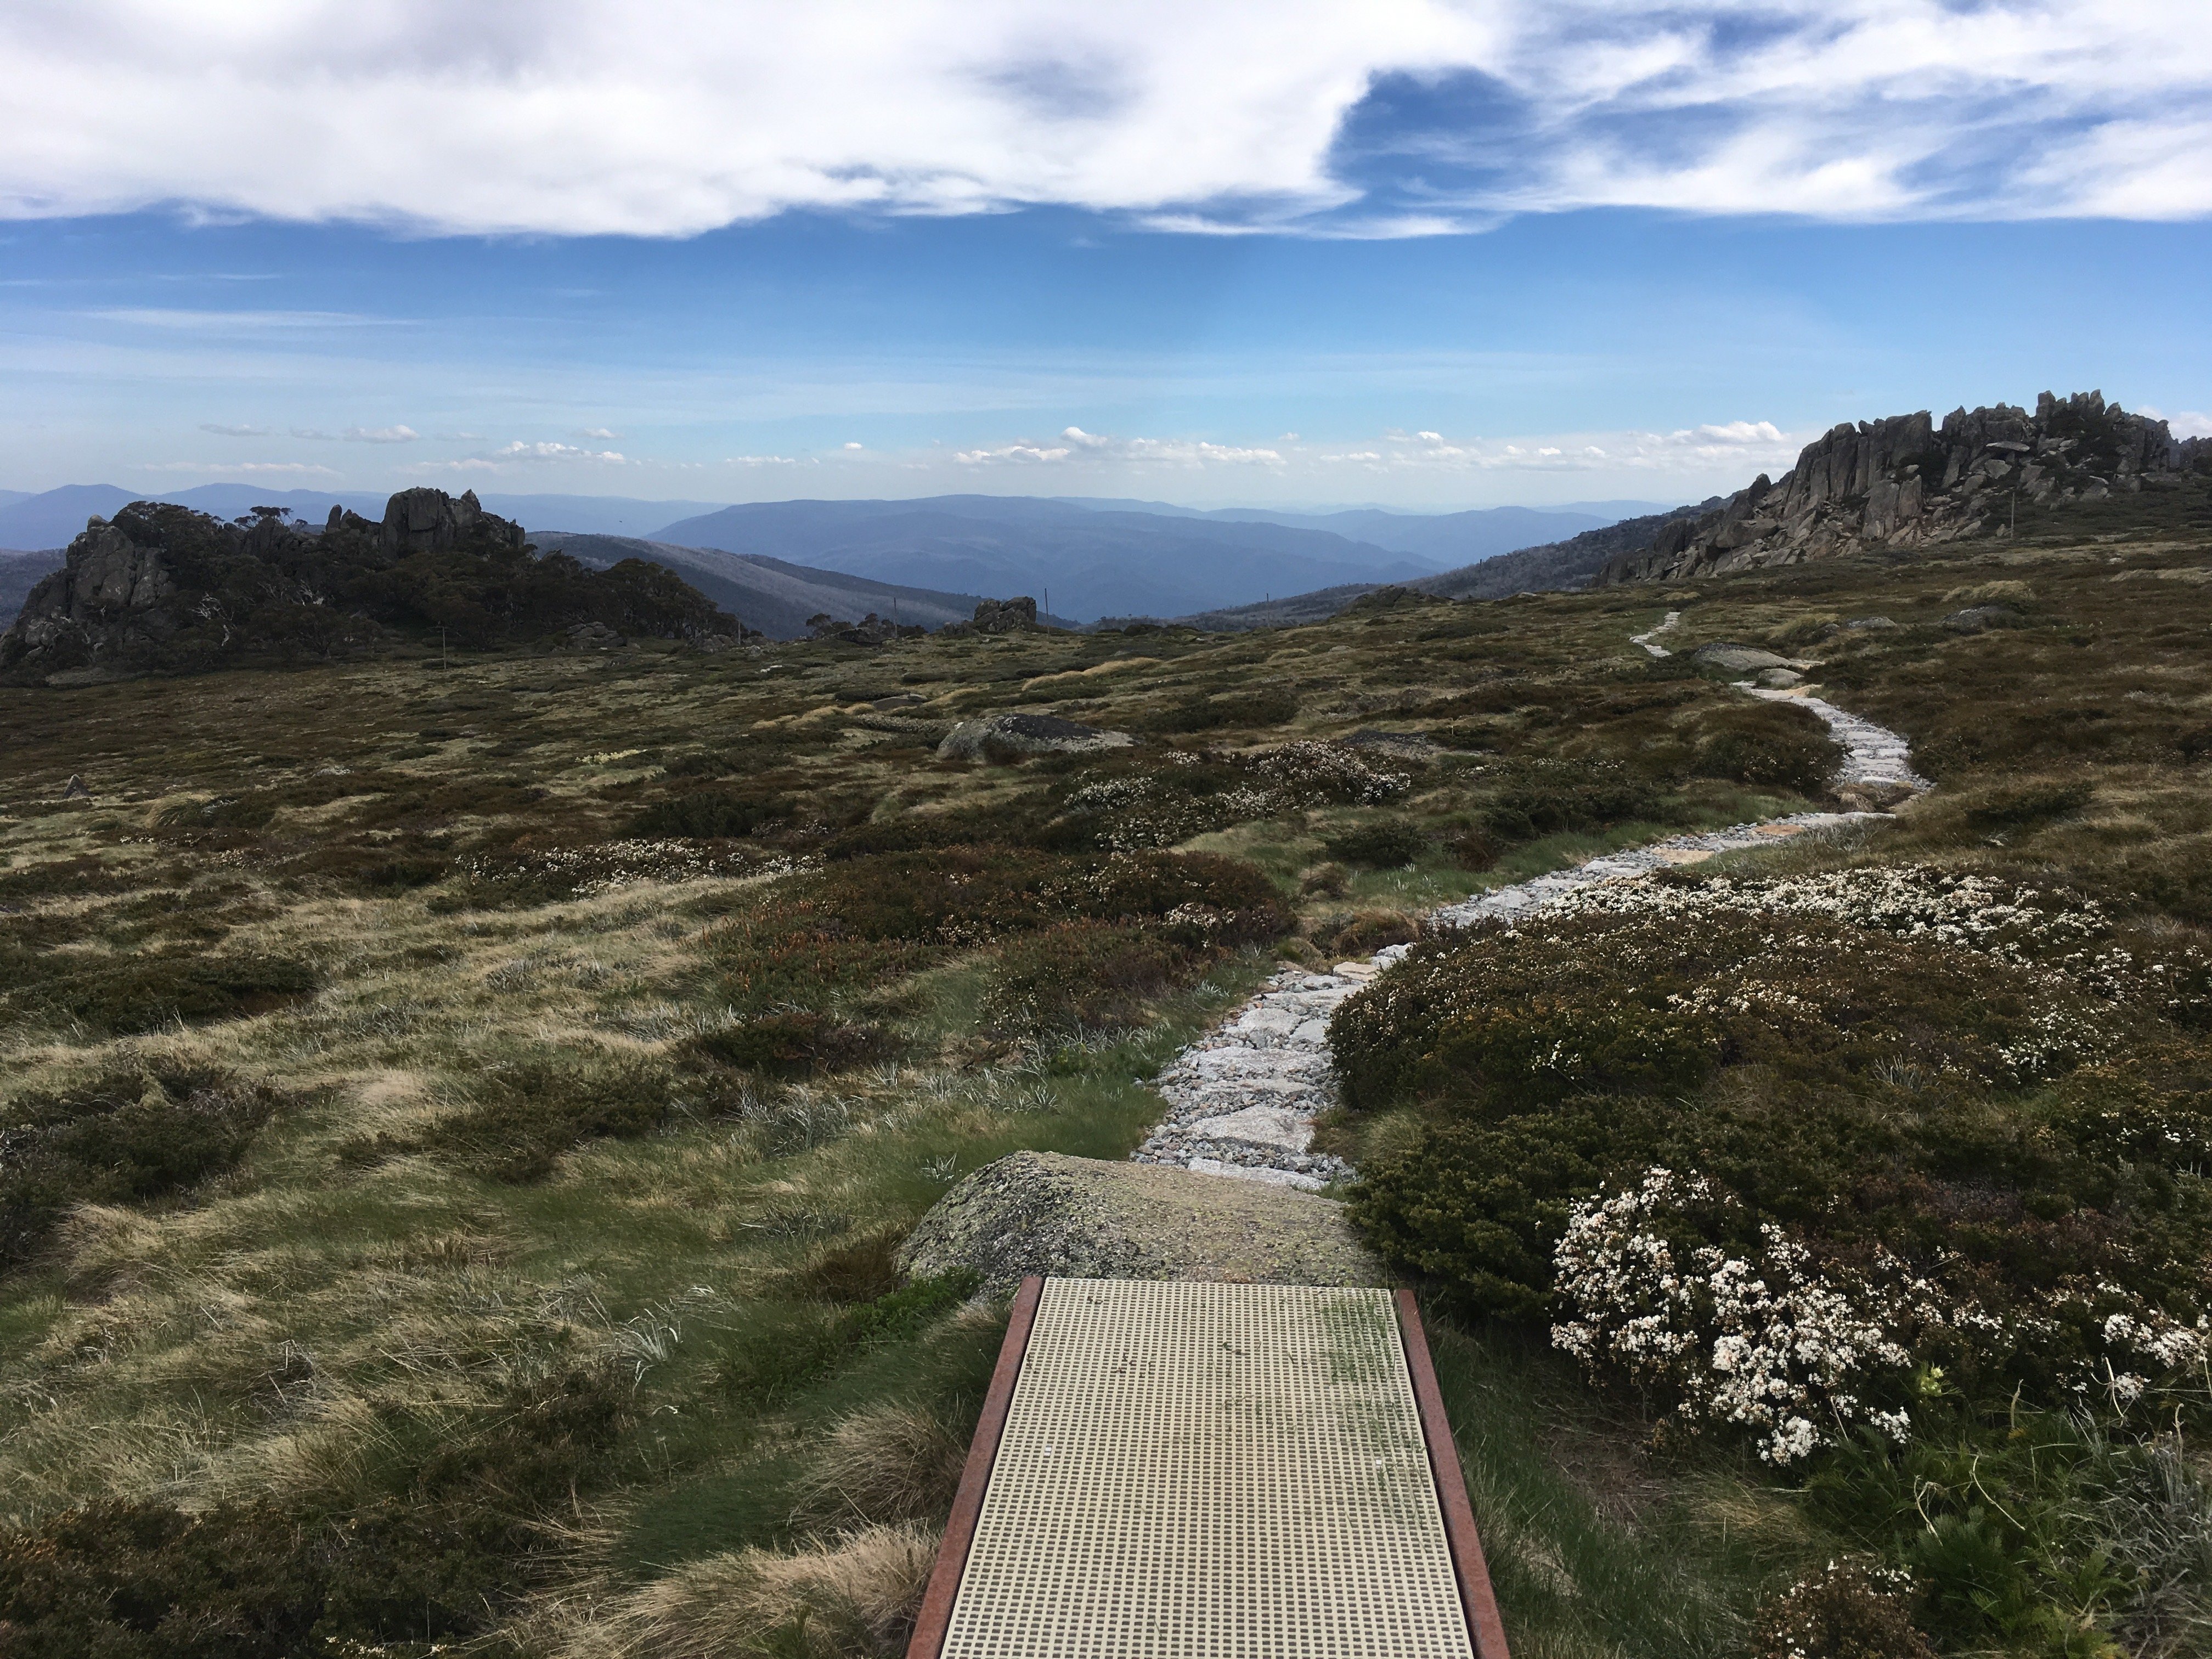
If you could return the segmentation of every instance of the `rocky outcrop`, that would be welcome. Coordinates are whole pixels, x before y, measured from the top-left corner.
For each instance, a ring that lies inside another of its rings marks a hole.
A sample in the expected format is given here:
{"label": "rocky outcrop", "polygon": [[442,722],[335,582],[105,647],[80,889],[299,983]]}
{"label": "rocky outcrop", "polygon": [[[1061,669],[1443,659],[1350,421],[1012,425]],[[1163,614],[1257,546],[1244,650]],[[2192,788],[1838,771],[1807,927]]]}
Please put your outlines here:
{"label": "rocky outcrop", "polygon": [[1096,728],[1055,716],[1029,714],[1006,714],[956,724],[938,746],[939,757],[1006,763],[1051,753],[1081,753],[1132,745],[1134,740],[1127,733]]}
{"label": "rocky outcrop", "polygon": [[1110,1163],[1023,1151],[1006,1156],[969,1176],[925,1215],[899,1254],[900,1268],[912,1276],[935,1276],[963,1268],[978,1273],[986,1290],[1003,1295],[1027,1275],[1340,1285],[1382,1285],[1390,1282],[1382,1265],[1361,1245],[1335,1200],[1249,1183],[1228,1182],[1157,1164]]}
{"label": "rocky outcrop", "polygon": [[[521,526],[484,512],[472,489],[455,498],[435,488],[422,487],[398,492],[388,499],[379,537],[387,555],[394,559],[418,553],[445,553],[471,544],[521,553],[526,543]],[[332,518],[341,518],[336,508]]]}
{"label": "rocky outcrop", "polygon": [[462,646],[487,647],[583,628],[595,639],[642,635],[692,641],[742,635],[741,625],[665,568],[633,559],[596,572],[562,555],[534,558],[520,526],[484,512],[474,495],[415,489],[392,496],[380,523],[336,508],[324,526],[305,526],[268,507],[231,523],[170,503],[132,502],[108,520],[94,517],[66,550],[64,566],[33,586],[15,623],[0,640],[0,676],[60,684],[147,672],[189,672],[257,661],[326,659],[401,637],[439,633]]}
{"label": "rocky outcrop", "polygon": [[984,599],[977,605],[970,622],[949,623],[939,630],[941,635],[956,637],[976,635],[996,635],[1036,629],[1039,627],[1037,605],[1033,597],[1020,596],[1003,600]]}
{"label": "rocky outcrop", "polygon": [[2198,461],[2201,441],[2177,442],[2164,422],[2129,413],[2094,391],[2062,400],[2045,392],[2033,413],[2012,404],[1952,411],[1937,427],[1927,411],[1838,426],[1803,449],[1795,467],[1778,481],[1763,475],[1708,512],[1664,522],[1644,547],[1614,557],[1600,575],[1601,583],[1679,579],[1798,562],[1846,553],[1938,544],[1987,532],[2002,526],[2014,503],[2100,498],[2179,472]]}

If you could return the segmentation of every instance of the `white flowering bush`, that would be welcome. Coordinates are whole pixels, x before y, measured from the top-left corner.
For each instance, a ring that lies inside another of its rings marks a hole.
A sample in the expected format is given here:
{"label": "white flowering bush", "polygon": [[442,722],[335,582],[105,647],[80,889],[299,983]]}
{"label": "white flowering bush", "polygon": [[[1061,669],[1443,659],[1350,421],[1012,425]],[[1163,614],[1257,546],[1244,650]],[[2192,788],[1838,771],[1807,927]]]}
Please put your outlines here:
{"label": "white flowering bush", "polygon": [[1552,1328],[1553,1342],[1597,1374],[1617,1373],[1668,1399],[1681,1420],[1734,1425],[1751,1434],[1764,1461],[1778,1465],[1798,1462],[1861,1421],[1902,1440],[1911,1426],[1905,1412],[1869,1403],[1861,1392],[1886,1372],[1892,1385],[1912,1358],[1887,1323],[1874,1286],[1814,1267],[1810,1251],[1771,1222],[1758,1226],[1755,1242],[1738,1253],[1696,1237],[1741,1213],[1741,1203],[1700,1176],[1651,1167],[1634,1187],[1610,1194],[1602,1191],[1574,1207],[1555,1253],[1559,1299],[1568,1316]]}

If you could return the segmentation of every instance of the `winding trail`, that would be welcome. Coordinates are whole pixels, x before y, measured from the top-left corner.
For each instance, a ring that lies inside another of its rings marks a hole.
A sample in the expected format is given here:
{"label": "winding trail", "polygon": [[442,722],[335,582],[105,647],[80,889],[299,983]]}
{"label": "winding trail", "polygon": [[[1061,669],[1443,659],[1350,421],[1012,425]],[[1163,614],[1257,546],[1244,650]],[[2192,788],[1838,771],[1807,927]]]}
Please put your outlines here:
{"label": "winding trail", "polygon": [[[1315,1119],[1337,1102],[1327,1025],[1336,1006],[1406,954],[1410,946],[1395,945],[1325,972],[1279,972],[1232,1018],[1176,1057],[1154,1081],[1169,1112],[1132,1158],[1136,1161],[1179,1165],[1202,1173],[1313,1189],[1352,1173],[1342,1160],[1311,1150]],[[1718,830],[1670,837],[1481,894],[1431,913],[1430,922],[1462,927],[1488,919],[1537,914],[1571,893],[1601,884],[1642,879],[1658,870],[1889,814],[1877,811],[1803,812]],[[1905,738],[1800,690],[1769,690],[1738,683],[1749,696],[1800,703],[1824,720],[1844,751],[1836,782],[1917,794],[1931,786],[1911,769]],[[1652,638],[1673,627],[1680,613],[1669,611],[1664,623],[1633,641],[1656,658],[1670,654]]]}

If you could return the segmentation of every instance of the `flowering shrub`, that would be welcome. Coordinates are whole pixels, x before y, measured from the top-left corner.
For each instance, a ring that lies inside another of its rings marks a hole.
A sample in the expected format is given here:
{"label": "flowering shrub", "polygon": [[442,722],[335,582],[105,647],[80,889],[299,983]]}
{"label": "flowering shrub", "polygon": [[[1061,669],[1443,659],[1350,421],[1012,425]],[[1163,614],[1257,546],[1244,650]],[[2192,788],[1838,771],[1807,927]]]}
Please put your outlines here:
{"label": "flowering shrub", "polygon": [[1285,804],[1300,805],[1380,805],[1407,790],[1412,782],[1409,774],[1376,770],[1354,750],[1323,742],[1304,740],[1286,744],[1260,755],[1250,763],[1250,769]]}
{"label": "flowering shrub", "polygon": [[1440,1279],[1468,1310],[1545,1323],[1594,1372],[1646,1389],[1685,1425],[1746,1434],[1771,1462],[1792,1462],[1861,1428],[1905,1431],[1909,1371],[1940,1370],[1947,1393],[1976,1401],[2081,1404],[2144,1417],[2206,1394],[2212,1213],[2200,1181],[2212,1143],[2212,1055],[2197,1033],[2201,968],[2188,949],[2131,939],[2097,906],[2062,893],[1909,867],[1759,881],[1650,882],[1583,890],[1539,917],[1431,939],[1337,1011],[1331,1030],[1344,1096],[1358,1109],[1414,1107],[1422,1126],[1366,1164],[1353,1213],[1386,1258]]}
{"label": "flowering shrub", "polygon": [[1653,1166],[1636,1186],[1609,1196],[1602,1191],[1573,1207],[1556,1250],[1559,1298],[1571,1316],[1553,1328],[1553,1343],[1598,1372],[1612,1369],[1672,1400],[1681,1417],[1740,1425],[1753,1434],[1760,1457],[1775,1465],[1796,1462],[1863,1419],[1897,1439],[1910,1428],[1905,1412],[1870,1407],[1856,1393],[1869,1372],[1906,1369],[1911,1356],[1893,1337],[1873,1286],[1813,1269],[1809,1252],[1771,1222],[1759,1226],[1757,1243],[1741,1255],[1698,1240],[1742,1211],[1740,1202],[1702,1177]]}
{"label": "flowering shrub", "polygon": [[1910,1576],[1896,1571],[1832,1561],[1819,1573],[1796,1582],[1759,1609],[1749,1649],[1754,1659],[1932,1659],[1935,1651],[1927,1637],[1913,1626],[1905,1600]]}

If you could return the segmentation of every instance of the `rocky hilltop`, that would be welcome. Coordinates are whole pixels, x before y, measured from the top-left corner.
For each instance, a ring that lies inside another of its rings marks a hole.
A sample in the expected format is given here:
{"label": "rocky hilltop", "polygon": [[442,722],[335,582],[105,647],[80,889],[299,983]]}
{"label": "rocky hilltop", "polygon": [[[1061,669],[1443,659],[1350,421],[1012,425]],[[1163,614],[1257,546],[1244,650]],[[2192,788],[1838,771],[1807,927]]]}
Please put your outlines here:
{"label": "rocky hilltop", "polygon": [[2212,456],[2206,441],[2176,441],[2165,422],[2128,412],[2092,391],[2060,399],[2045,392],[2033,412],[2009,404],[1955,410],[1936,427],[1928,411],[1837,426],[1802,450],[1795,467],[1777,482],[1765,475],[1698,516],[1672,519],[1660,526],[1648,545],[1615,556],[1599,575],[1601,583],[1686,578],[1812,560],[1875,549],[1933,544],[1994,532],[2005,526],[2017,505],[2094,500],[2171,480]]}
{"label": "rocky hilltop", "polygon": [[426,487],[391,495],[380,522],[336,507],[322,526],[298,523],[280,508],[261,507],[233,522],[172,504],[136,501],[107,520],[94,516],[68,548],[64,568],[38,582],[0,644],[0,676],[56,684],[149,672],[189,672],[264,660],[329,659],[410,638],[441,637],[459,647],[483,648],[568,633],[581,643],[608,643],[623,635],[734,644],[744,626],[665,568],[634,558],[597,571],[560,552],[538,557],[520,525],[483,511],[472,491],[458,497]]}

